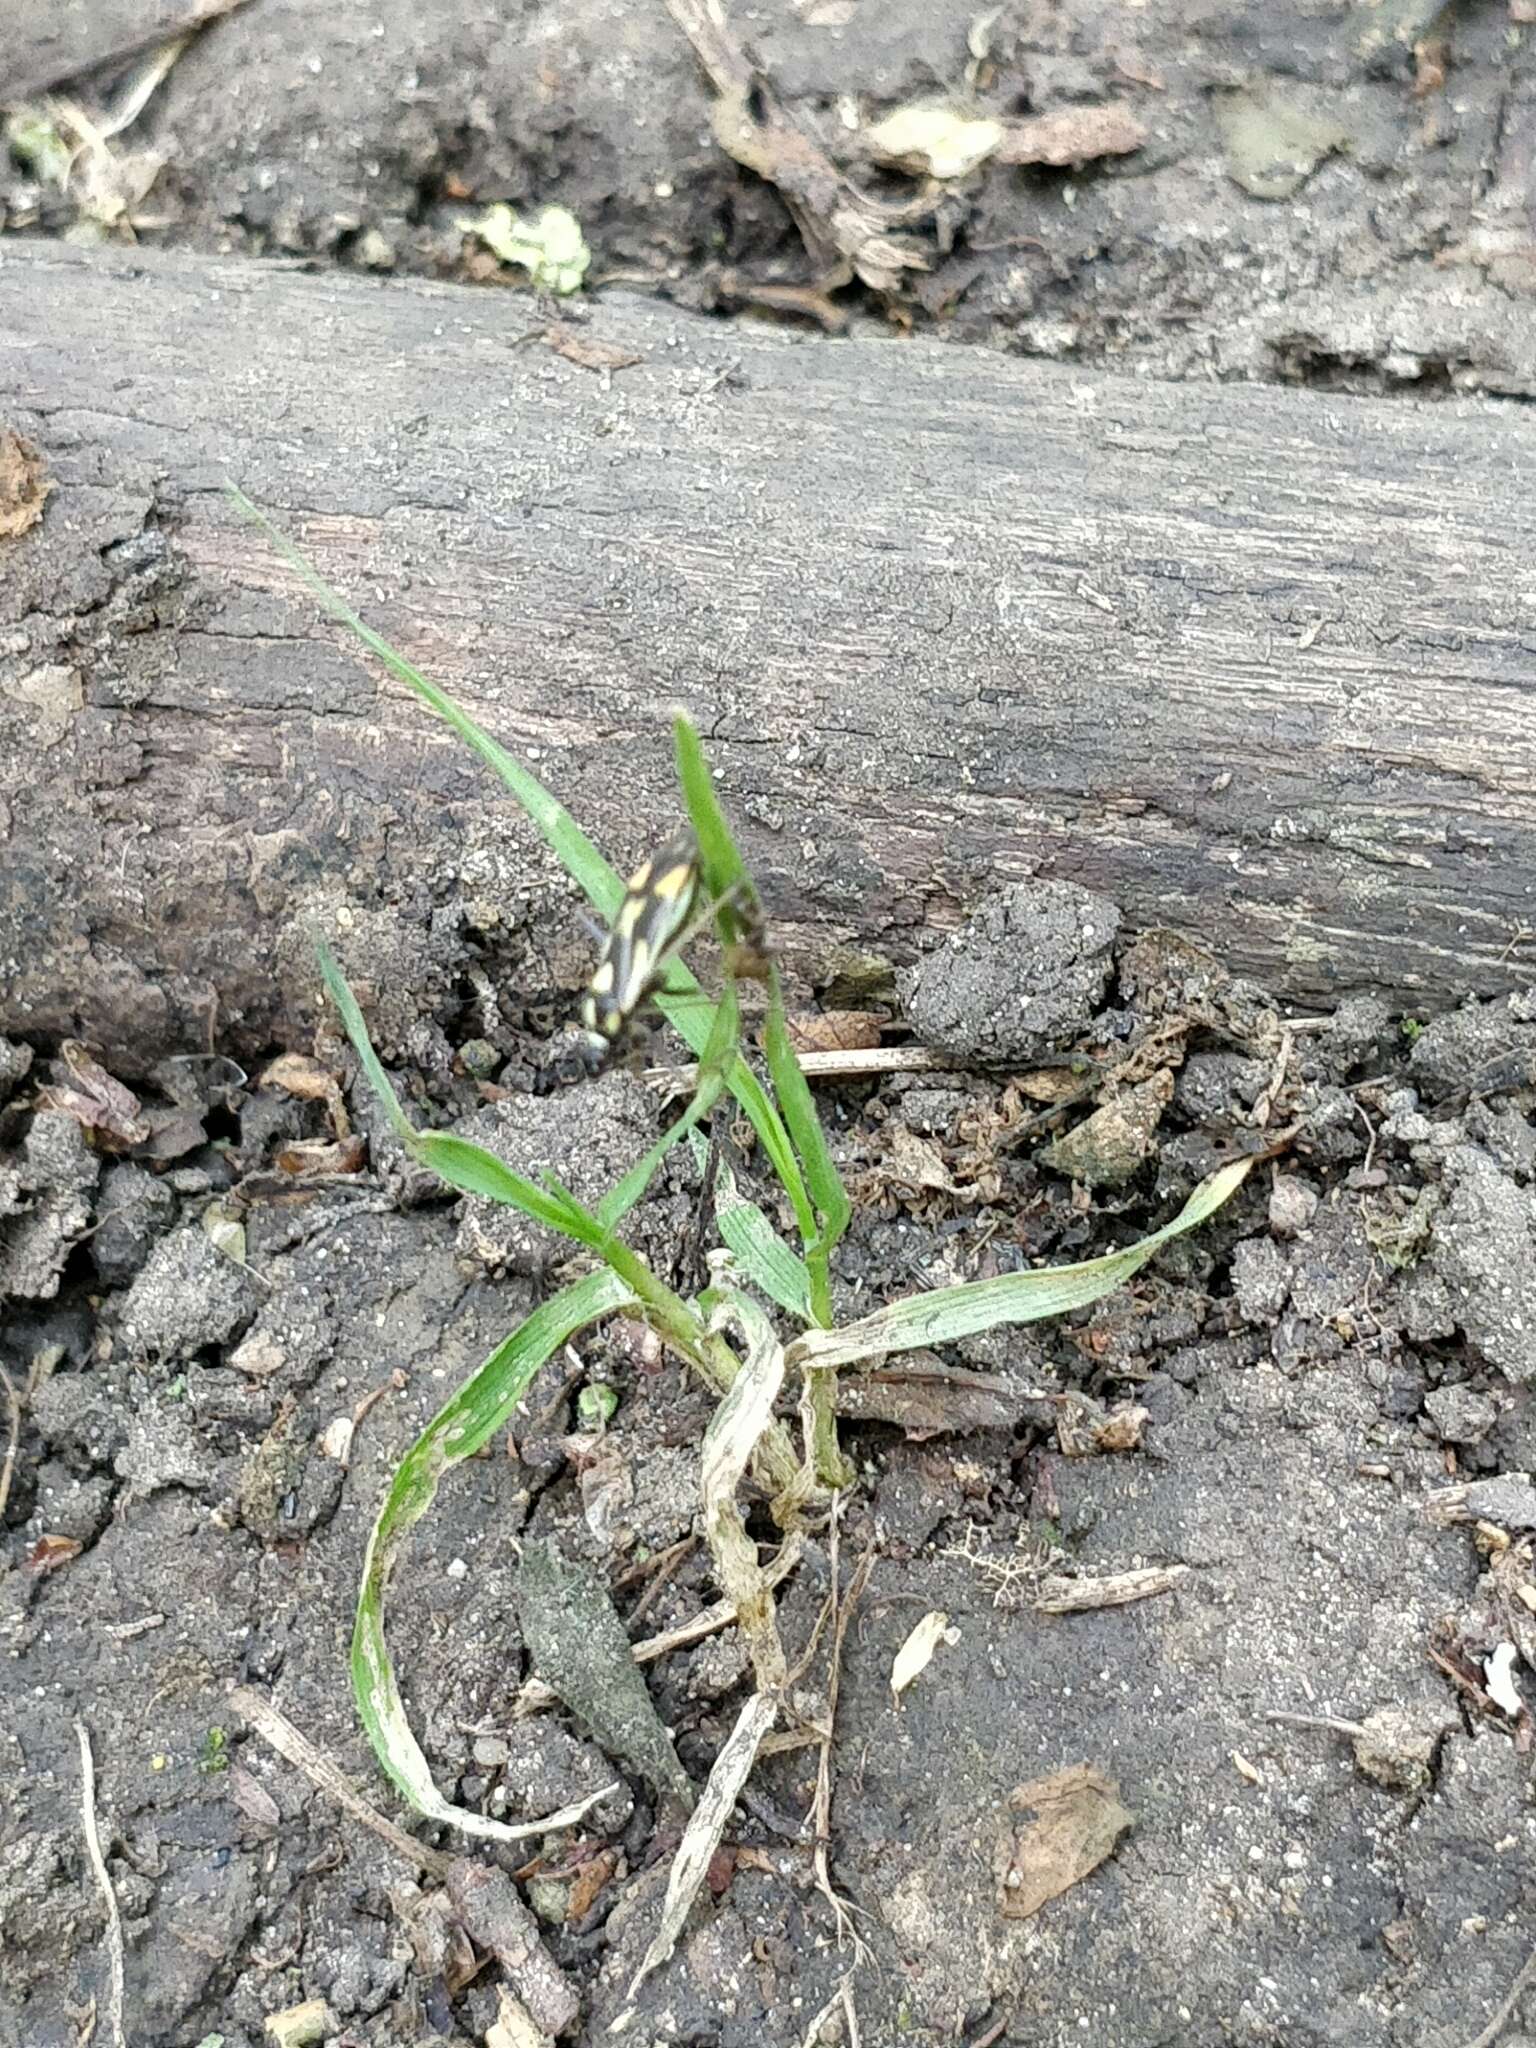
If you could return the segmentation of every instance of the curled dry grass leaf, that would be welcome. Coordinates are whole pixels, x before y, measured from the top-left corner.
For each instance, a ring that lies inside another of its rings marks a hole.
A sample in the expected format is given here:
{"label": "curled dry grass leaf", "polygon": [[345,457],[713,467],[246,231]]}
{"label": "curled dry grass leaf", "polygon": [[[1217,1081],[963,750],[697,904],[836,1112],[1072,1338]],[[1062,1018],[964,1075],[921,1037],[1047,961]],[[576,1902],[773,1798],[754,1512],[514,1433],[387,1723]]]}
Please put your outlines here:
{"label": "curled dry grass leaf", "polygon": [[911,1296],[835,1331],[806,1330],[789,1348],[790,1365],[823,1369],[876,1360],[898,1352],[944,1344],[997,1327],[1054,1317],[1095,1302],[1132,1277],[1165,1244],[1210,1218],[1236,1190],[1261,1155],[1254,1155],[1231,1163],[1199,1184],[1177,1216],[1156,1232],[1119,1251],[1076,1263],[997,1276]]}
{"label": "curled dry grass leaf", "polygon": [[538,1370],[579,1330],[608,1315],[634,1309],[633,1297],[618,1275],[604,1267],[572,1285],[541,1306],[501,1343],[433,1418],[397,1468],[367,1547],[351,1652],[353,1682],[361,1718],[385,1772],[408,1802],[425,1816],[495,1840],[516,1841],[544,1826],[515,1828],[450,1804],[439,1792],[406,1715],[384,1633],[384,1604],[389,1580],[407,1533],[431,1505],[445,1472],[478,1451],[508,1420]]}

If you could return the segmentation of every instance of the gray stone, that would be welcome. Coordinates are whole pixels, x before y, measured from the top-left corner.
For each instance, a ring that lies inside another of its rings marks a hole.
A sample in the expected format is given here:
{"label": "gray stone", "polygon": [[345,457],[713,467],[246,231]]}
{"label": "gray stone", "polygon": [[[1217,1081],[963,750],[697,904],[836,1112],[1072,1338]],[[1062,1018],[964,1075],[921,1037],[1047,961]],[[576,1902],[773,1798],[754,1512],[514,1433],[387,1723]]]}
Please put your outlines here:
{"label": "gray stone", "polygon": [[1457,1146],[1447,1157],[1448,1200],[1436,1223],[1429,1257],[1447,1287],[1452,1314],[1479,1355],[1511,1379],[1523,1382],[1536,1376],[1536,1197],[1507,1178],[1490,1156],[1475,1147]]}
{"label": "gray stone", "polygon": [[1234,1248],[1232,1263],[1232,1286],[1242,1313],[1249,1322],[1262,1323],[1272,1321],[1283,1309],[1291,1287],[1291,1267],[1286,1255],[1268,1236],[1245,1239]]}
{"label": "gray stone", "polygon": [[1453,1385],[1435,1389],[1424,1395],[1423,1408],[1443,1441],[1455,1444],[1472,1444],[1481,1441],[1497,1423],[1499,1412],[1497,1404],[1488,1396],[1462,1385]]}
{"label": "gray stone", "polygon": [[109,1286],[128,1286],[147,1259],[154,1242],[167,1231],[175,1219],[176,1201],[171,1189],[142,1166],[127,1160],[112,1163],[104,1175],[97,1205],[98,1224],[90,1240],[90,1254],[100,1278]]}

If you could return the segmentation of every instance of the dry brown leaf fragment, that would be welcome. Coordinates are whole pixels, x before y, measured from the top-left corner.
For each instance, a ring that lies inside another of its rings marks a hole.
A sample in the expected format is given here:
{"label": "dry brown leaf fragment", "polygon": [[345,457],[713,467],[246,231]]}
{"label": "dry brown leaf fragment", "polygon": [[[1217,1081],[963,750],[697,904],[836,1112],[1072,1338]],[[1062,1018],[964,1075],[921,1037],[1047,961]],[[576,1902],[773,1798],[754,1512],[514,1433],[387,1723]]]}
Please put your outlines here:
{"label": "dry brown leaf fragment", "polygon": [[291,1053],[279,1056],[266,1067],[258,1078],[258,1086],[279,1088],[298,1099],[323,1102],[327,1108],[333,1129],[339,1139],[345,1139],[350,1133],[351,1128],[342,1093],[338,1074],[320,1061],[301,1054]]}
{"label": "dry brown leaf fragment", "polygon": [[1026,1918],[1085,1878],[1112,1853],[1121,1835],[1134,1823],[1134,1816],[1122,1803],[1117,1785],[1097,1768],[1084,1762],[1021,1785],[1008,1797],[1009,1812],[1023,1817],[1022,1824],[1007,1826],[997,1857],[1000,1909],[1006,1918]]}
{"label": "dry brown leaf fragment", "polygon": [[39,1090],[41,1099],[49,1106],[72,1116],[84,1129],[94,1131],[113,1149],[139,1145],[150,1136],[150,1125],[142,1114],[139,1098],[95,1061],[77,1041],[64,1041],[55,1071],[62,1067],[65,1078]]}
{"label": "dry brown leaf fragment", "polygon": [[998,161],[1007,164],[1064,166],[1133,152],[1145,145],[1148,130],[1124,102],[1113,102],[1097,107],[1070,108],[1007,124],[995,153]]}
{"label": "dry brown leaf fragment", "polygon": [[334,1071],[317,1060],[297,1053],[286,1053],[271,1061],[258,1077],[257,1085],[263,1087],[277,1087],[300,1099],[329,1102],[337,1091],[338,1081]]}
{"label": "dry brown leaf fragment", "polygon": [[236,1764],[231,1768],[225,1785],[233,1804],[252,1823],[264,1829],[274,1829],[280,1824],[280,1810],[269,1792],[243,1765]]}
{"label": "dry brown leaf fragment", "polygon": [[838,1414],[849,1419],[879,1421],[901,1427],[909,1440],[920,1441],[942,1433],[1014,1426],[1032,1393],[1001,1376],[946,1367],[932,1354],[914,1354],[927,1363],[888,1364],[871,1370],[839,1376],[836,1389]]}
{"label": "dry brown leaf fragment", "polygon": [[354,1134],[335,1142],[320,1140],[294,1140],[280,1147],[274,1157],[274,1164],[279,1172],[293,1177],[328,1178],[352,1176],[362,1171],[366,1161],[366,1144],[362,1138]]}
{"label": "dry brown leaf fragment", "polygon": [[856,1010],[834,1009],[824,1011],[796,1013],[787,1018],[787,1027],[792,1046],[798,1054],[878,1048],[881,1040],[882,1020],[872,1013]]}
{"label": "dry brown leaf fragment", "polygon": [[1142,1433],[1150,1411],[1130,1402],[1107,1409],[1088,1396],[1075,1391],[1059,1397],[1055,1417],[1058,1446],[1067,1457],[1084,1457],[1139,1449]]}
{"label": "dry brown leaf fragment", "polygon": [[638,353],[597,339],[566,323],[554,323],[542,331],[541,340],[550,350],[582,368],[597,372],[612,372],[641,363],[643,357]]}
{"label": "dry brown leaf fragment", "polygon": [[568,1924],[577,1925],[588,1915],[618,1866],[618,1855],[612,1850],[604,1850],[586,1860],[577,1873],[568,1896],[566,1914]]}
{"label": "dry brown leaf fragment", "polygon": [[83,1550],[82,1542],[74,1538],[51,1534],[43,1534],[26,1553],[26,1565],[40,1575],[53,1571],[77,1558]]}
{"label": "dry brown leaf fragment", "polygon": [[916,1190],[932,1190],[952,1194],[959,1191],[936,1146],[903,1125],[897,1124],[887,1127],[884,1137],[884,1152],[876,1170],[879,1178],[886,1184]]}
{"label": "dry brown leaf fragment", "polygon": [[1174,1096],[1175,1082],[1173,1072],[1165,1067],[1137,1086],[1117,1090],[1082,1123],[1040,1150],[1041,1161],[1052,1169],[1087,1187],[1115,1187],[1130,1179],[1150,1155],[1163,1113]]}
{"label": "dry brown leaf fragment", "polygon": [[46,499],[54,487],[42,455],[34,444],[9,427],[0,427],[0,540],[18,539],[41,520]]}

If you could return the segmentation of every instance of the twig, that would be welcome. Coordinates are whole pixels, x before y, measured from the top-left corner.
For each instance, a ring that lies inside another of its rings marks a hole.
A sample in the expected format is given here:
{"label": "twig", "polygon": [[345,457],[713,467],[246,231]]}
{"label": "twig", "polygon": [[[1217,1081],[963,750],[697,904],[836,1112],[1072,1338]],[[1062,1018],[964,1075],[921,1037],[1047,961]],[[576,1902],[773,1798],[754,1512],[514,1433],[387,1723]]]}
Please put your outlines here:
{"label": "twig", "polygon": [[1173,1590],[1188,1576],[1190,1567],[1181,1564],[1163,1567],[1145,1567],[1097,1578],[1073,1579],[1054,1573],[1040,1583],[1034,1603],[1037,1612],[1055,1615],[1083,1612],[1128,1604]]}
{"label": "twig", "polygon": [[849,1621],[873,1567],[874,1549],[866,1550],[852,1577],[845,1596],[840,1596],[838,1546],[840,1493],[834,1493],[829,1536],[832,1612],[832,1636],[829,1654],[826,1719],[819,1750],[815,1794],[813,1803],[814,1837],[813,1868],[817,1886],[833,1910],[840,1948],[851,1939],[857,1965],[868,1958],[868,1951],[853,1923],[851,1908],[833,1886],[829,1866],[832,1771],[831,1758],[834,1739],[843,1647]]}
{"label": "twig", "polygon": [[846,2024],[846,2048],[860,2048],[861,2037],[852,1996],[852,1972],[839,1983],[837,1988],[812,2020],[803,2040],[802,2048],[819,2048],[824,2038],[821,2031],[825,2023],[841,2008]]}
{"label": "twig", "polygon": [[1251,1125],[1261,1129],[1267,1126],[1280,1092],[1284,1085],[1293,1050],[1292,1026],[1282,1025],[1279,1045],[1271,1075],[1251,1114]]}
{"label": "twig", "polygon": [[22,1416],[21,1402],[11,1378],[4,1368],[0,1366],[0,1380],[3,1384],[9,1413],[9,1432],[7,1446],[0,1468],[0,1518],[4,1515],[12,1482],[19,1444]]}
{"label": "twig", "polygon": [[1313,1715],[1277,1710],[1267,1710],[1262,1717],[1266,1722],[1306,1729],[1324,1730],[1355,1738],[1365,1733],[1362,1724],[1337,1717]]}
{"label": "twig", "polygon": [[1504,2026],[1511,2017],[1522,1995],[1536,1976],[1536,1951],[1534,1949],[1516,1978],[1504,2000],[1497,2009],[1489,2022],[1475,2038],[1467,2044],[1467,2048],[1492,2048]]}
{"label": "twig", "polygon": [[357,1821],[375,1833],[401,1857],[434,1878],[445,1882],[453,1859],[412,1838],[365,1801],[338,1770],[287,1717],[250,1688],[236,1688],[229,1701],[267,1743],[326,1792]]}
{"label": "twig", "polygon": [[675,1575],[695,1546],[698,1538],[691,1536],[682,1540],[667,1552],[660,1567],[626,1619],[626,1626],[632,1626],[640,1620],[659,1594]]}
{"label": "twig", "polygon": [[[803,1072],[809,1080],[853,1079],[890,1073],[941,1071],[970,1071],[971,1061],[923,1046],[907,1045],[884,1047],[824,1050],[800,1052],[797,1057]],[[652,1087],[669,1083],[683,1090],[697,1084],[698,1066],[648,1068],[643,1077]]]}
{"label": "twig", "polygon": [[79,1746],[82,1782],[81,1801],[82,1823],[88,1857],[105,1905],[110,1978],[109,2017],[114,2048],[127,2048],[124,2026],[125,1970],[124,1944],[118,1904],[102,1850],[97,1821],[95,1768],[89,1733],[83,1720],[77,1718],[74,1724]]}

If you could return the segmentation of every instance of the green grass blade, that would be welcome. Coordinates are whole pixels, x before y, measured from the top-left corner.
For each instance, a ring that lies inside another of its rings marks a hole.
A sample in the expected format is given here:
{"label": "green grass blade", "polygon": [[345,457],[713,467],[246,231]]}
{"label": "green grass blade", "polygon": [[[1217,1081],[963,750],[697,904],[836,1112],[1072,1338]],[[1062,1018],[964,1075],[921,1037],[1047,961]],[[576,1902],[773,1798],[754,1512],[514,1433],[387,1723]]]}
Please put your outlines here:
{"label": "green grass blade", "polygon": [[407,1719],[385,1637],[384,1612],[388,1583],[406,1534],[431,1505],[444,1472],[479,1449],[506,1423],[538,1370],[575,1332],[605,1316],[634,1306],[629,1288],[605,1268],[585,1277],[539,1308],[499,1345],[436,1415],[398,1466],[367,1546],[351,1651],[352,1682],[360,1716],[385,1773],[410,1805],[428,1818],[497,1840],[515,1840],[535,1830],[514,1828],[452,1806],[440,1794]]}
{"label": "green grass blade", "polygon": [[841,1238],[851,1217],[851,1203],[828,1146],[815,1103],[789,1037],[780,982],[775,971],[764,1035],[764,1052],[784,1120],[803,1165],[807,1187],[821,1216],[824,1235],[829,1247]]}
{"label": "green grass blade", "polygon": [[1170,1224],[1122,1250],[1074,1264],[1009,1274],[915,1295],[835,1331],[810,1330],[794,1342],[791,1362],[823,1367],[877,1359],[895,1352],[943,1344],[996,1327],[1053,1317],[1094,1302],[1132,1277],[1164,1244],[1208,1219],[1232,1195],[1256,1161],[1251,1156],[1234,1162],[1203,1181]]}
{"label": "green grass blade", "polygon": [[282,531],[246,495],[232,486],[229,494],[241,512],[258,526],[331,617],[348,628],[380,661],[463,739],[505,783],[567,870],[606,919],[615,915],[623,894],[623,882],[571,816],[532,773],[489,736],[457,703],[373,630],[320,575]]}
{"label": "green grass blade", "polygon": [[451,1186],[464,1193],[515,1208],[559,1232],[595,1248],[605,1235],[601,1223],[566,1190],[539,1186],[523,1177],[487,1148],[449,1131],[418,1132],[413,1147],[415,1157]]}
{"label": "green grass blade", "polygon": [[368,1082],[385,1110],[395,1135],[410,1149],[414,1150],[417,1134],[402,1108],[373,1046],[362,1012],[333,955],[324,942],[316,940],[315,945],[318,963],[327,992],[339,1015]]}
{"label": "green grass blade", "polygon": [[716,1221],[720,1236],[734,1256],[744,1276],[764,1294],[803,1325],[812,1324],[810,1274],[806,1266],[774,1228],[767,1215],[756,1205],[741,1199],[717,1205]]}
{"label": "green grass blade", "polygon": [[[814,1321],[810,1308],[810,1275],[805,1265],[784,1240],[762,1209],[742,1196],[730,1164],[722,1154],[716,1162],[715,1205],[716,1229],[735,1257],[742,1272],[760,1291],[804,1325]],[[710,1148],[697,1135],[691,1141],[700,1172],[706,1168]]]}
{"label": "green grass blade", "polygon": [[775,968],[771,975],[769,1008],[764,1030],[764,1049],[778,1104],[798,1156],[817,1219],[816,1235],[805,1242],[814,1322],[828,1327],[832,1322],[829,1268],[830,1254],[846,1230],[851,1216],[851,1203],[829,1149],[815,1104],[789,1037],[780,978]]}
{"label": "green grass blade", "polygon": [[[765,1088],[743,1059],[735,1062],[727,1082],[762,1143],[767,1160],[790,1201],[802,1239],[808,1244],[818,1235],[816,1217],[786,1126]],[[697,1055],[706,1043],[714,1007],[695,981],[687,994],[666,993],[657,998],[657,1006]]]}
{"label": "green grass blade", "polygon": [[[625,891],[622,879],[538,778],[502,748],[439,686],[433,683],[360,619],[272,521],[233,486],[229,493],[236,506],[263,531],[329,615],[348,628],[399,679],[452,728],[499,775],[569,873],[605,920],[614,917]],[[783,1123],[766,1090],[744,1061],[735,1063],[728,1084],[759,1137],[801,1220],[808,1239],[815,1232],[809,1204]],[[713,1009],[694,976],[680,961],[670,967],[658,1006],[697,1057],[706,1045]]]}
{"label": "green grass blade", "polygon": [[681,714],[674,721],[674,751],[680,787],[698,845],[700,871],[707,897],[713,904],[722,939],[729,942],[741,935],[744,924],[742,910],[755,908],[758,900],[754,883],[716,795],[713,782],[695,727]]}
{"label": "green grass blade", "polygon": [[714,1108],[725,1087],[728,1065],[735,1056],[735,1042],[739,1026],[739,1012],[734,987],[729,985],[716,1009],[715,1022],[701,1060],[696,1091],[687,1106],[643,1157],[633,1165],[598,1208],[598,1221],[610,1232],[642,1196],[666,1155]]}

